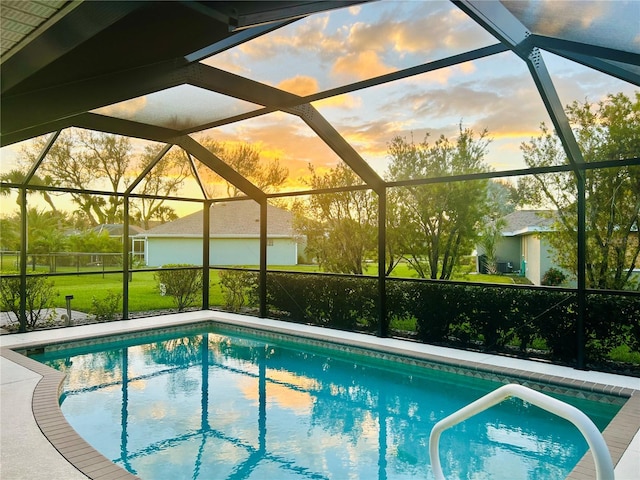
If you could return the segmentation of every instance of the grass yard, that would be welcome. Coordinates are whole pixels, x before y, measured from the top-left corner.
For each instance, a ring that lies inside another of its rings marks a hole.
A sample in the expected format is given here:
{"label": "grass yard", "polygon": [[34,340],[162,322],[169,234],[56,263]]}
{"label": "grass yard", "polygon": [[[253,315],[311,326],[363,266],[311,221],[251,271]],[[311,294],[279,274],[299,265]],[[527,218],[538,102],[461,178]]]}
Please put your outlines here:
{"label": "grass yard", "polygon": [[[71,306],[73,310],[91,313],[93,299],[102,300],[110,293],[122,294],[122,274],[97,271],[95,275],[52,276],[58,296],[54,300],[54,307],[66,308],[66,295],[73,295]],[[154,272],[143,272],[132,273],[132,279],[129,283],[129,311],[133,312],[175,308],[173,298],[169,296],[162,296],[159,291]],[[453,280],[489,283],[513,283],[513,279],[507,276],[475,274],[467,274],[455,278]],[[218,275],[216,270],[211,270],[210,277],[210,306],[222,306],[224,302]],[[294,266],[271,266],[271,270],[302,272],[321,272],[320,268],[316,265],[296,265]],[[406,264],[400,264],[393,270],[392,277],[416,278],[415,272]],[[377,276],[377,264],[369,264],[365,276]],[[39,267],[36,271],[44,273],[49,270],[45,267]],[[58,273],[68,269],[58,268]],[[69,273],[76,271],[69,268]]]}
{"label": "grass yard", "polygon": [[[73,310],[85,312],[90,312],[92,308],[92,301],[94,297],[100,300],[105,298],[109,292],[122,293],[122,274],[96,274],[98,275],[66,276],[51,277],[55,283],[55,287],[59,294],[53,305],[62,308],[66,307],[65,295],[74,295],[71,304]],[[154,272],[135,272],[132,276],[132,281],[128,283],[129,293],[129,311],[132,312],[176,308],[171,296],[162,296],[159,291]],[[222,305],[223,301],[217,273],[212,271],[210,277],[210,305]]]}

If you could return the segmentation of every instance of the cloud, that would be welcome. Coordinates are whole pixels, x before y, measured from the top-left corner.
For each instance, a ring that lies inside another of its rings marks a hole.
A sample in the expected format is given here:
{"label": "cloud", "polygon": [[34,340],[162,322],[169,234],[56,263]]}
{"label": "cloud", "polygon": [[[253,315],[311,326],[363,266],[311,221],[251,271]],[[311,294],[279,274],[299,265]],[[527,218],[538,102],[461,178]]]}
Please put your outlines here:
{"label": "cloud", "polygon": [[342,161],[299,117],[279,112],[274,113],[222,128],[209,130],[196,136],[196,140],[208,136],[231,147],[236,143],[249,143],[258,147],[264,160],[278,159],[281,165],[289,169],[289,175],[286,189],[301,188],[300,179],[309,175],[308,164],[318,167],[334,166]]}
{"label": "cloud", "polygon": [[117,117],[118,118],[131,119],[139,112],[145,109],[147,105],[147,96],[142,96],[136,98],[99,108],[93,111],[96,113],[101,115]]}
{"label": "cloud", "polygon": [[352,94],[345,94],[320,100],[311,104],[320,110],[325,108],[352,109],[360,108],[362,104],[361,98]]}
{"label": "cloud", "polygon": [[315,78],[307,76],[297,75],[297,76],[283,80],[277,85],[277,88],[281,89],[300,96],[306,96],[315,93],[319,91],[318,83]]}
{"label": "cloud", "polygon": [[232,49],[208,58],[201,62],[218,69],[227,71],[238,75],[247,76],[250,74],[250,68],[242,61],[241,54],[238,50]]}
{"label": "cloud", "polygon": [[339,58],[334,64],[332,70],[332,74],[336,75],[344,79],[358,80],[370,78],[388,73],[396,69],[384,64],[380,59],[377,53],[373,50],[361,51],[363,52],[353,53]]}
{"label": "cloud", "polygon": [[473,22],[461,11],[453,5],[445,5],[435,2],[418,2],[408,4],[411,8],[405,11],[383,12],[376,21],[355,23],[349,28],[345,43],[345,49],[351,51],[373,50],[395,56],[418,53],[422,55],[441,56],[435,53],[444,49],[442,48],[461,50],[467,48],[475,48],[480,44],[491,42],[490,37],[486,32]]}
{"label": "cloud", "polygon": [[333,50],[332,46],[332,37],[325,33],[329,20],[329,14],[318,14],[299,21],[240,45],[238,49],[252,60],[263,61],[272,59],[285,54],[305,55],[312,51]]}

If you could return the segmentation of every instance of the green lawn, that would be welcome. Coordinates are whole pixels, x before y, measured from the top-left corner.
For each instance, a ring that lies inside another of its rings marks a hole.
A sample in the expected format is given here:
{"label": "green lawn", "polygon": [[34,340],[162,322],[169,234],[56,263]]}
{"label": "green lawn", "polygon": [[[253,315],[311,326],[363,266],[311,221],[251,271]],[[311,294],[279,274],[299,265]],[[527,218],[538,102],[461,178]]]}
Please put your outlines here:
{"label": "green lawn", "polygon": [[[54,303],[56,307],[66,307],[65,295],[74,295],[71,304],[73,310],[91,312],[93,298],[104,299],[110,291],[117,293],[122,293],[122,274],[91,275],[50,277],[55,281],[55,287],[59,294]],[[153,272],[135,272],[132,276],[132,281],[128,283],[129,293],[129,312],[176,308],[171,296],[161,296]],[[210,305],[219,305],[223,303],[217,272],[211,271]]]}
{"label": "green lawn", "polygon": [[[90,312],[92,308],[92,298],[102,300],[111,292],[122,293],[122,273],[98,272],[94,275],[82,275],[56,276],[50,277],[54,282],[58,295],[55,299],[54,306],[62,308],[66,307],[66,295],[74,295],[71,304],[73,310],[85,312]],[[160,295],[154,272],[134,272],[129,287],[129,312],[176,308],[172,297]],[[464,281],[494,283],[514,283],[510,277],[475,274],[468,274],[453,279]],[[210,276],[210,305],[215,306],[224,304],[217,271],[212,270]],[[271,270],[277,270],[303,272],[320,272],[319,266],[313,265],[297,265],[295,266],[278,266],[270,267]],[[400,264],[393,272],[393,277],[416,278],[415,272],[409,268],[407,264]],[[377,276],[377,264],[369,264],[365,275]],[[39,267],[36,271],[44,273],[49,270],[45,267]],[[65,270],[59,267],[58,273]],[[69,270],[70,274],[76,270]]]}

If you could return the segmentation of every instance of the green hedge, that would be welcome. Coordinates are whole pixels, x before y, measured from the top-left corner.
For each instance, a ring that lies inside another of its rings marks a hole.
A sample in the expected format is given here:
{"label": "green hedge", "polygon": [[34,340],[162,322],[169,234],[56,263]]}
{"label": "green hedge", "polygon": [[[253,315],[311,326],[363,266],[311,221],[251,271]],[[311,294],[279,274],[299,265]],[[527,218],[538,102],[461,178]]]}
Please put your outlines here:
{"label": "green hedge", "polygon": [[377,282],[375,278],[319,274],[295,274],[270,272],[267,277],[267,301],[269,305],[270,316],[286,320],[329,327],[344,330],[358,330],[375,331],[377,327]]}
{"label": "green hedge", "polygon": [[[387,318],[401,320],[416,319],[415,337],[423,342],[445,344],[490,351],[515,351],[525,355],[535,348],[535,355],[545,354],[556,361],[573,363],[577,357],[577,292],[566,289],[500,285],[500,286],[403,279],[389,279],[386,283]],[[341,329],[375,331],[377,327],[377,279],[368,277],[270,272],[268,276],[268,300],[271,316],[291,321],[320,325]],[[585,354],[589,362],[601,362],[616,348],[625,344],[632,351],[640,351],[640,296],[590,292],[587,296],[587,316],[585,320]]]}

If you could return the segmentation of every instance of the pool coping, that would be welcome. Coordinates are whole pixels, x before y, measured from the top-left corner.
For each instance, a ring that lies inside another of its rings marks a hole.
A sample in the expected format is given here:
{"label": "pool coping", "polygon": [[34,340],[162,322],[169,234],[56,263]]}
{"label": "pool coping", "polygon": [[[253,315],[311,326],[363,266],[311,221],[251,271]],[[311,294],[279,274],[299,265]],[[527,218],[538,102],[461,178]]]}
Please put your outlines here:
{"label": "pool coping", "polygon": [[[544,372],[548,369],[535,362],[501,357],[491,365],[480,357],[495,357],[441,347],[436,347],[398,339],[383,339],[368,335],[215,311],[199,311],[171,315],[54,330],[54,334],[44,335],[39,331],[0,337],[0,355],[5,358],[34,372],[42,377],[34,389],[32,399],[32,411],[35,421],[45,437],[66,460],[88,478],[97,480],[134,479],[138,478],[97,452],[68,424],[59,407],[59,400],[64,374],[16,352],[54,343],[78,341],[97,337],[148,331],[160,328],[211,322],[238,328],[248,328],[312,341],[327,342],[349,348],[355,347],[369,351],[381,358],[392,356],[406,357],[441,365],[443,370],[462,369],[491,377],[503,383],[513,382],[525,385],[547,385],[601,395],[611,395],[627,399],[621,409],[603,432],[614,466],[618,464],[636,436],[640,435],[640,379],[594,372],[592,376],[614,382],[608,383],[587,380],[584,372],[567,368],[565,377]],[[596,479],[593,457],[588,451],[567,478],[572,479]],[[503,366],[508,362],[534,367],[538,370]],[[454,351],[458,358],[450,356]]]}

